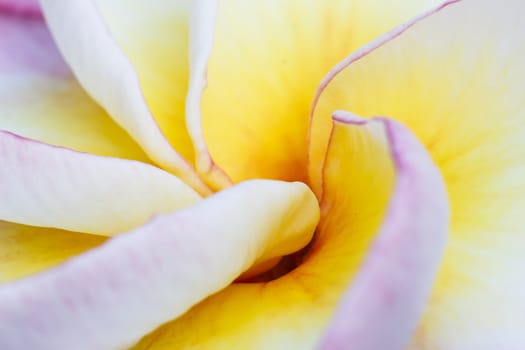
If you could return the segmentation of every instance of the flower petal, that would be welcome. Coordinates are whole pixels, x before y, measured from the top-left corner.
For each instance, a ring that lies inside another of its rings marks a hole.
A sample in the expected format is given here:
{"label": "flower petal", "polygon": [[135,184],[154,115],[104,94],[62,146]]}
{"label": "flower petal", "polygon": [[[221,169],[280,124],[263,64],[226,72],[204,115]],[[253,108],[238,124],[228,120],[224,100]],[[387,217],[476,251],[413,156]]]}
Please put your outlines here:
{"label": "flower petal", "polygon": [[176,177],[153,166],[138,162],[115,158],[106,158],[55,147],[20,137],[16,135],[0,131],[0,161],[2,165],[0,169],[0,219],[36,226],[54,227],[81,232],[103,234],[113,234],[141,225],[157,213],[165,213],[194,204],[200,197],[196,192]]}
{"label": "flower petal", "polygon": [[[448,226],[448,205],[445,190],[441,176],[428,154],[418,141],[406,128],[390,120],[374,121],[358,120],[340,112],[336,117],[339,122],[332,133],[325,171],[325,184],[330,186],[330,176],[344,187],[361,187],[352,191],[367,192],[357,183],[346,184],[337,173],[339,152],[332,149],[345,143],[341,138],[350,139],[359,146],[352,148],[355,153],[361,153],[359,147],[382,147],[374,143],[384,144],[387,137],[392,149],[392,156],[397,168],[394,191],[378,236],[371,247],[362,267],[346,294],[322,343],[322,348],[331,350],[352,348],[357,350],[404,349],[410,340],[426,304],[442,253]],[[386,135],[379,134],[375,122],[385,129]],[[326,197],[333,196],[335,188],[327,189]],[[354,162],[353,167],[363,166],[366,162]],[[386,174],[371,175],[365,174],[377,179]],[[358,197],[350,197],[359,204]],[[324,198],[325,203],[330,203],[330,198]],[[377,158],[368,162],[378,162]]]}
{"label": "flower petal", "polygon": [[[407,311],[411,319],[399,319],[404,323],[403,330],[410,326],[430,284],[432,272],[443,246],[447,207],[444,201],[444,191],[435,167],[429,159],[424,159],[426,153],[403,128],[394,123],[396,138],[387,138],[381,122],[374,122],[361,127],[336,124],[325,166],[325,194],[321,204],[321,218],[314,241],[307,256],[298,267],[279,278],[263,283],[236,283],[197,305],[182,317],[165,325],[142,340],[135,349],[165,349],[198,347],[216,349],[313,349],[318,346],[325,329],[349,283],[358,272],[373,240],[379,231],[388,208],[393,208],[388,214],[390,228],[399,227],[393,220],[401,197],[397,195],[389,201],[395,182],[404,186],[407,180],[417,179],[416,183],[434,185],[411,195],[421,196],[418,201],[428,204],[419,209],[436,209],[429,212],[420,212],[422,221],[436,223],[437,235],[423,231],[412,234],[424,222],[417,220],[410,220],[402,223],[415,226],[394,234],[380,233],[379,244],[385,247],[384,252],[393,247],[390,237],[401,242],[415,238],[414,249],[409,245],[402,247],[408,261],[421,263],[411,271],[422,273],[410,275],[410,285],[415,289],[406,294],[415,298]],[[407,277],[400,268],[395,278]],[[392,303],[406,301],[401,296]],[[372,255],[375,270],[377,255]],[[355,282],[362,285],[361,276]],[[391,253],[383,256],[395,258]],[[389,287],[387,278],[383,286]],[[398,260],[392,259],[397,267]],[[430,205],[435,200],[436,207]]]}
{"label": "flower petal", "polygon": [[102,155],[145,160],[146,156],[124,131],[113,122],[102,109],[87,96],[75,81],[55,46],[42,19],[31,16],[10,14],[0,11],[0,97],[0,129],[7,130],[31,138],[58,145]]}
{"label": "flower petal", "polygon": [[58,264],[71,257],[79,254],[87,250],[102,244],[107,238],[102,236],[79,233],[47,228],[41,228],[16,224],[3,221],[0,221],[0,283],[4,283],[42,271]]}
{"label": "flower petal", "polygon": [[217,1],[196,0],[193,5],[190,32],[190,61],[191,63],[190,80],[186,104],[186,122],[189,133],[193,141],[196,155],[195,159],[197,171],[216,190],[230,186],[232,182],[228,175],[215,163],[210,154],[203,133],[201,115],[201,103],[203,92],[207,85],[208,62],[213,46],[215,27],[215,20],[217,9]]}
{"label": "flower petal", "polygon": [[322,87],[314,118],[319,128],[312,128],[312,149],[322,154],[323,146],[319,139],[328,139],[324,130],[321,136],[314,134],[329,125],[329,113],[337,109],[348,109],[365,116],[388,115],[405,123],[421,140],[442,172],[448,190],[452,209],[450,240],[439,276],[423,320],[413,342],[414,349],[520,349],[525,340],[521,327],[525,322],[525,286],[521,281],[521,272],[525,267],[523,257],[525,216],[525,148],[523,144],[525,132],[525,101],[523,97],[525,74],[525,25],[522,19],[523,2],[516,0],[493,1],[487,0],[470,1],[464,0],[452,2],[400,28],[347,59],[327,77],[328,86]]}
{"label": "flower petal", "polygon": [[38,1],[39,0],[0,0],[0,12],[21,15],[31,17],[42,17],[42,15]]}
{"label": "flower petal", "polygon": [[[200,12],[192,26],[195,50],[193,56],[188,105],[188,126],[197,146],[197,163],[202,173],[214,168],[212,160],[227,173],[234,182],[252,178],[267,178],[291,180],[306,180],[308,112],[315,88],[321,78],[335,63],[358,47],[436,1],[430,0],[411,0],[399,2],[386,2],[381,0],[295,1],[270,0],[227,1],[206,1],[206,13]],[[210,13],[216,2],[217,15]],[[211,28],[216,16],[215,31]]]}
{"label": "flower petal", "polygon": [[176,0],[168,1],[114,0],[110,1],[98,0],[96,6],[112,36],[122,51],[131,62],[139,77],[141,89],[150,111],[167,139],[182,157],[189,161],[193,162],[194,156],[192,143],[186,130],[184,107],[189,76],[188,44],[189,13],[192,1],[186,0]]}
{"label": "flower petal", "polygon": [[[70,1],[42,0],[41,3],[45,17],[55,40],[63,55],[82,85],[91,96],[104,107],[116,122],[120,125],[140,144],[151,159],[164,168],[172,172],[203,194],[207,194],[211,192],[193,170],[191,165],[178,153],[174,150],[159,128],[152,115],[142,91],[138,73],[132,63],[118,45],[107,27],[101,14],[92,0],[76,0]],[[180,52],[181,56],[187,52]],[[148,80],[147,86],[151,85]]]}
{"label": "flower petal", "polygon": [[144,334],[166,321],[183,313],[194,304],[231,283],[237,276],[276,247],[286,246],[291,251],[299,248],[293,242],[312,234],[320,211],[315,197],[304,184],[267,181],[246,182],[200,202],[195,207],[169,215],[158,217],[146,225],[127,234],[117,237],[101,247],[78,257],[46,273],[0,287],[0,343],[8,349],[26,349],[30,348],[49,349],[69,348],[82,349],[114,349],[129,346]]}

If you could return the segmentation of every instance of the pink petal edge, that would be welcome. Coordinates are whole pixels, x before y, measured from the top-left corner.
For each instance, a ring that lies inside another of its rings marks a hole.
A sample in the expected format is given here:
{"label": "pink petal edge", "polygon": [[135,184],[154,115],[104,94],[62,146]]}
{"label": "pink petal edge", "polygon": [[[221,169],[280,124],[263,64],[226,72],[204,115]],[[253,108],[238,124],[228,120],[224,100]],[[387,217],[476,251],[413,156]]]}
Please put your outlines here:
{"label": "pink petal edge", "polygon": [[[313,232],[317,221],[305,222],[302,209],[320,214],[316,199],[304,184],[252,179],[214,195],[190,208],[155,218],[146,225],[112,239],[105,244],[41,274],[0,286],[0,343],[3,349],[18,350],[95,349],[99,350],[127,348],[160,325],[179,316],[199,301],[225,287],[260,258],[271,252],[265,251],[282,241],[289,242],[305,232]],[[263,224],[270,220],[273,224],[253,226],[249,236],[244,228],[251,223]],[[275,231],[275,227],[281,227],[290,222],[291,229],[285,232]],[[301,247],[290,247],[288,254]]]}
{"label": "pink petal edge", "polygon": [[394,191],[381,229],[359,273],[342,299],[341,303],[321,343],[321,349],[385,350],[395,350],[402,349],[409,343],[411,336],[417,325],[428,298],[445,245],[449,216],[449,208],[447,200],[446,189],[439,171],[425,149],[408,129],[399,123],[386,118],[362,119],[345,112],[334,112],[334,122],[358,126],[367,123],[383,122],[397,173]]}
{"label": "pink petal edge", "polygon": [[22,16],[22,17],[43,18],[42,14],[38,0],[0,0],[0,13],[7,14]]}
{"label": "pink petal edge", "polygon": [[0,219],[28,225],[60,228],[80,232],[111,235],[141,225],[156,214],[170,212],[193,204],[200,200],[200,196],[178,178],[154,166],[137,161],[92,155],[28,139],[12,133],[0,130],[0,199]]}
{"label": "pink petal edge", "polygon": [[[422,20],[439,12],[449,6],[465,0],[448,0],[443,3],[429,10],[384,34],[362,47],[345,58],[333,67],[325,76],[321,81],[313,97],[309,114],[308,140],[308,144],[312,145],[313,136],[312,131],[315,126],[315,113],[319,100],[325,89],[339,73],[354,62],[359,60],[375,50],[386,44],[394,39]],[[321,169],[312,169],[313,163],[312,158],[311,145],[308,151],[308,168],[311,176],[312,171],[316,173]],[[316,187],[323,184],[316,184],[315,179],[312,185],[314,192],[320,190]],[[318,194],[322,198],[322,188]],[[323,144],[323,147],[327,146],[328,140]]]}
{"label": "pink petal edge", "polygon": [[11,2],[0,1],[0,86],[6,75],[21,79],[38,75],[49,75],[53,77],[63,78],[71,76],[71,73],[58,50],[41,15],[35,15],[36,10],[32,7],[28,7],[20,5],[10,5]]}

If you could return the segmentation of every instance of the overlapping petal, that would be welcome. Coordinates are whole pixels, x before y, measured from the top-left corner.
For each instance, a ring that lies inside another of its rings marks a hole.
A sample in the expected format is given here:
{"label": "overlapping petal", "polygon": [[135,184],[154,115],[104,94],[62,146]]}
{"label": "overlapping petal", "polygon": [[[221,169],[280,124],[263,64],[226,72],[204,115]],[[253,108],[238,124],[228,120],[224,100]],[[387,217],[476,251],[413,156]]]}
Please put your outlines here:
{"label": "overlapping petal", "polygon": [[[365,43],[437,1],[408,1],[396,2],[374,1],[300,1],[255,1],[232,1],[204,1],[206,9],[195,18],[201,22],[193,27],[197,33],[208,32],[208,37],[195,35],[196,40],[190,89],[193,93],[188,101],[189,107],[190,131],[197,142],[197,164],[204,173],[213,168],[214,162],[227,173],[234,182],[250,178],[269,178],[291,180],[306,180],[308,112],[315,89],[322,76],[338,61]],[[215,5],[217,9],[215,15],[209,13]],[[202,96],[194,90],[204,89]]]}
{"label": "overlapping petal", "polygon": [[101,155],[144,160],[146,156],[124,131],[114,123],[100,107],[86,95],[72,76],[51,38],[45,24],[41,18],[27,15],[24,11],[15,14],[0,11],[0,95],[0,128],[27,137],[53,144]]}
{"label": "overlapping petal", "polygon": [[[358,192],[350,198],[355,209],[346,217],[340,213],[339,224],[351,224],[360,213],[370,210],[365,206],[371,201],[364,199],[371,187],[365,188],[360,187],[359,175],[350,181],[342,177],[341,164],[355,168],[364,167],[361,175],[367,177],[373,187],[390,188],[390,175],[378,169],[373,173],[365,171],[371,163],[384,163],[385,146],[388,141],[392,148],[390,152],[397,170],[394,191],[377,237],[368,251],[366,259],[340,305],[323,341],[322,348],[332,350],[349,348],[359,350],[404,349],[409,342],[427,301],[443,251],[448,224],[449,211],[446,192],[441,175],[426,151],[419,142],[405,127],[388,119],[368,121],[345,113],[338,112],[331,136],[324,170],[326,191],[323,203],[339,202],[337,191],[344,187],[345,192]],[[351,162],[342,162],[341,149],[352,150]],[[374,153],[376,157],[361,158],[365,153]],[[340,186],[331,189],[336,183]]]}
{"label": "overlapping petal", "polygon": [[[252,283],[236,283],[197,305],[180,318],[163,326],[142,340],[135,349],[166,349],[199,347],[217,349],[312,349],[319,345],[324,331],[345,290],[358,272],[376,235],[380,234],[361,274],[355,280],[357,294],[361,293],[373,283],[382,288],[365,300],[362,309],[350,310],[344,305],[343,311],[353,312],[349,319],[362,318],[370,327],[365,333],[375,335],[392,325],[393,317],[388,317],[376,323],[378,310],[373,308],[375,301],[382,302],[380,292],[385,291],[385,298],[391,297],[393,316],[400,316],[403,307],[407,307],[407,313],[393,329],[401,331],[398,336],[406,341],[410,331],[414,326],[434,276],[436,264],[443,247],[448,207],[439,174],[421,145],[402,127],[396,124],[392,126],[394,137],[388,138],[380,122],[363,127],[336,124],[325,166],[325,191],[321,206],[321,219],[312,245],[297,268],[278,278],[266,282]],[[338,330],[347,326],[338,317],[334,331],[329,337],[341,345]],[[421,204],[421,215],[407,216],[417,204]],[[358,339],[355,335],[348,338],[361,347],[364,339]],[[419,190],[415,191],[406,184],[415,184]],[[398,340],[389,330],[389,339]],[[350,343],[344,342],[345,348],[352,348]]]}
{"label": "overlapping petal", "polygon": [[97,0],[96,5],[105,23],[116,43],[133,65],[140,80],[140,87],[150,111],[165,136],[176,150],[190,163],[194,160],[193,146],[186,130],[184,116],[184,108],[189,76],[188,47],[191,0],[162,1],[118,0],[109,1]]}
{"label": "overlapping petal", "polygon": [[16,135],[0,131],[0,199],[0,219],[30,225],[60,228],[75,231],[100,234],[112,234],[128,230],[143,224],[155,214],[169,212],[192,205],[200,199],[199,195],[185,183],[171,174],[150,165],[139,162],[115,158],[101,157],[52,146],[22,138]]}
{"label": "overlapping petal", "polygon": [[[174,173],[201,193],[206,194],[211,192],[194,172],[190,163],[174,150],[159,128],[150,110],[142,89],[137,71],[110,31],[94,1],[86,0],[63,1],[59,0],[42,0],[41,3],[47,22],[59,48],[78,79],[87,92],[108,111],[112,118],[128,132],[142,147],[151,159],[164,168]],[[111,18],[117,14],[111,6],[101,7],[106,10],[106,15]],[[150,80],[162,74],[158,73],[144,80],[147,87],[151,85]],[[158,106],[158,97],[150,98],[154,105]],[[181,129],[182,125],[177,125],[173,127]],[[178,52],[180,56],[186,52]],[[184,48],[184,41],[180,45]],[[176,37],[174,43],[178,42]]]}
{"label": "overlapping petal", "polygon": [[103,236],[93,235],[48,228],[41,228],[0,221],[0,283],[4,283],[40,272],[50,268],[63,262],[67,259],[99,245],[105,242],[107,238]]}
{"label": "overlapping petal", "polygon": [[525,339],[519,325],[525,324],[524,286],[520,275],[524,265],[522,252],[525,240],[522,229],[525,223],[522,213],[525,206],[525,149],[522,142],[525,129],[525,101],[523,97],[523,82],[525,78],[525,25],[521,18],[522,2],[514,0],[496,2],[488,0],[470,1],[450,1],[443,6],[387,35],[346,60],[327,77],[314,112],[312,135],[312,153],[326,150],[326,128],[330,126],[329,115],[335,109],[347,109],[364,116],[387,115],[404,122],[422,141],[440,168],[446,182],[452,209],[450,241],[438,280],[421,325],[413,341],[413,348],[460,349],[519,348]]}
{"label": "overlapping petal", "polygon": [[[317,223],[319,209],[315,196],[304,184],[260,180],[244,183],[209,198],[189,209],[165,216],[160,216],[144,226],[110,241],[101,247],[78,257],[57,268],[31,278],[0,286],[0,343],[8,349],[38,348],[43,349],[73,348],[78,349],[115,349],[131,345],[144,334],[166,321],[181,314],[200,300],[230,284],[239,274],[258,261],[272,255],[272,251],[288,254],[300,248],[305,236],[310,237]],[[20,337],[20,329],[25,331]]]}

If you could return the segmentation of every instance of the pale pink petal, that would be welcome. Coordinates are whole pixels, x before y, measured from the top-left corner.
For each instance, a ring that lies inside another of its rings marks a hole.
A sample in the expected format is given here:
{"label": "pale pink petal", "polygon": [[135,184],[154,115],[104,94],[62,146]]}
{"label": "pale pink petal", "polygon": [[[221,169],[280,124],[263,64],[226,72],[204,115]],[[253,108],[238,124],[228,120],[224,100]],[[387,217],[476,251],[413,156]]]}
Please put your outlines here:
{"label": "pale pink petal", "polygon": [[[43,274],[0,287],[0,344],[7,349],[121,349],[129,346],[163,323],[180,315],[202,299],[230,284],[237,276],[274,248],[301,238],[306,233],[310,238],[319,217],[319,208],[314,195],[305,184],[255,180],[238,185],[200,202],[192,208],[156,218],[146,225],[112,240],[108,243]],[[290,247],[293,251],[301,247]]]}
{"label": "pale pink petal", "polygon": [[24,16],[42,18],[42,13],[39,4],[38,0],[0,0],[0,13],[9,13]]}
{"label": "pale pink petal", "polygon": [[197,193],[175,176],[145,163],[115,158],[101,157],[52,146],[26,139],[11,133],[0,131],[0,219],[35,226],[53,227],[82,232],[102,234],[112,234],[131,229],[146,222],[155,214],[168,212],[194,204],[200,198]]}
{"label": "pale pink petal", "polygon": [[397,173],[394,191],[381,229],[359,273],[341,303],[322,343],[322,349],[382,350],[386,349],[393,350],[402,349],[408,344],[417,325],[428,298],[443,251],[448,224],[449,214],[446,192],[441,175],[424,148],[414,136],[402,125],[389,119],[369,120],[356,118],[346,113],[338,112],[335,117],[338,122],[350,124],[384,123]]}
{"label": "pale pink petal", "polygon": [[39,72],[64,76],[68,74],[69,70],[53,42],[45,25],[41,19],[31,16],[27,16],[2,9],[4,5],[0,2],[0,39],[0,74]]}
{"label": "pale pink petal", "polygon": [[315,169],[310,174],[319,180],[319,165],[315,160],[323,156],[328,134],[323,131],[331,126],[331,113],[335,110],[350,110],[362,116],[385,115],[402,122],[421,140],[442,172],[449,195],[452,214],[447,249],[427,307],[409,349],[444,349],[448,350],[479,349],[522,349],[525,342],[525,286],[523,282],[525,239],[523,228],[525,224],[525,104],[524,93],[525,71],[525,26],[523,19],[523,0],[451,0],[436,9],[405,24],[345,60],[328,74],[313,113],[310,160]]}
{"label": "pale pink petal", "polygon": [[93,2],[89,0],[72,0],[68,1],[52,0],[42,0],[41,4],[47,22],[60,50],[71,67],[75,75],[89,94],[108,111],[112,118],[128,132],[143,148],[150,158],[161,166],[174,173],[202,193],[210,193],[210,191],[193,170],[190,164],[173,149],[160,130],[149,110],[142,92],[138,76],[132,64],[116,43]]}

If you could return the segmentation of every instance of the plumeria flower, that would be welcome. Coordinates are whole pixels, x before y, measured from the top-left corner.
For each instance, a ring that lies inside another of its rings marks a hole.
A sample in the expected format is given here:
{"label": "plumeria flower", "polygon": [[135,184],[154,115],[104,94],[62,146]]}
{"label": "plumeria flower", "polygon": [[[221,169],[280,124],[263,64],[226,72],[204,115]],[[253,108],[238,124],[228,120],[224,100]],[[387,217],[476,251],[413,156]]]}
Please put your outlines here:
{"label": "plumeria flower", "polygon": [[525,26],[522,0],[389,1],[385,0],[196,0],[150,1],[40,0],[0,0],[0,349],[314,349],[522,349],[525,342],[525,287],[521,275],[525,268],[525,214],[525,96]]}

